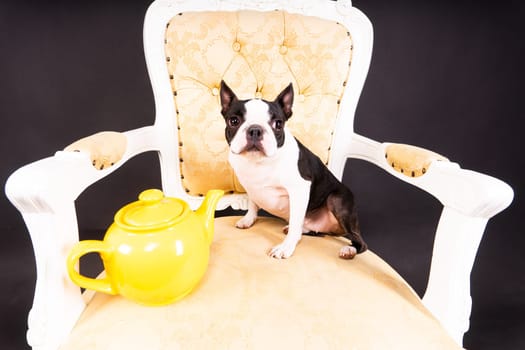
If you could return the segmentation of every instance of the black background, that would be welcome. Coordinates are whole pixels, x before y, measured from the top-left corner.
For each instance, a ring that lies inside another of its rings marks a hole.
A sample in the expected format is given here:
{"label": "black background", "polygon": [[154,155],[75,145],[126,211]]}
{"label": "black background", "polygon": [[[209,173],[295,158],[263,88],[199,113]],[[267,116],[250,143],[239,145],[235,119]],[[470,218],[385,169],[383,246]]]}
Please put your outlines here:
{"label": "black background", "polygon": [[[369,75],[356,114],[355,131],[380,141],[401,142],[422,146],[445,155],[467,168],[495,176],[509,183],[515,190],[514,204],[489,222],[472,273],[473,308],[470,329],[463,344],[470,349],[525,349],[525,261],[521,226],[523,183],[523,68],[525,7],[520,0],[487,2],[473,1],[357,1],[353,3],[370,17],[375,30],[374,52]],[[14,1],[0,2],[0,114],[2,125],[0,148],[2,162],[0,179],[3,184],[10,173],[22,165],[53,154],[74,140],[102,130],[124,131],[153,123],[154,105],[143,56],[142,27],[145,11],[150,1]],[[350,160],[344,178],[357,196],[363,233],[371,249],[388,261],[422,295],[428,275],[433,236],[441,207],[432,197],[393,178],[374,166],[358,160]],[[0,291],[0,349],[24,349],[27,313],[31,306],[35,276],[31,243],[21,217],[2,192],[0,203],[1,219],[0,269],[2,284]],[[142,189],[161,186],[156,153],[146,153],[135,158],[108,178],[87,189],[76,202],[82,238],[100,237],[111,222],[113,213],[124,204],[134,200]]]}

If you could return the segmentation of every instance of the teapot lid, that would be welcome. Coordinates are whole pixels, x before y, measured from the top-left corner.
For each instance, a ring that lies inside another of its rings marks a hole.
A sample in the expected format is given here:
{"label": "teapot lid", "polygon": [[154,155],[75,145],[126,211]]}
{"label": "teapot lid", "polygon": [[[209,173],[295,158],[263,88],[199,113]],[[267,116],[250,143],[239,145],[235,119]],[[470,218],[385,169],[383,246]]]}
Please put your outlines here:
{"label": "teapot lid", "polygon": [[140,193],[138,200],[125,206],[118,211],[115,216],[115,223],[119,226],[126,230],[139,231],[162,229],[173,225],[178,218],[183,214],[185,207],[183,202],[175,198],[165,197],[162,191],[155,189],[149,189]]}

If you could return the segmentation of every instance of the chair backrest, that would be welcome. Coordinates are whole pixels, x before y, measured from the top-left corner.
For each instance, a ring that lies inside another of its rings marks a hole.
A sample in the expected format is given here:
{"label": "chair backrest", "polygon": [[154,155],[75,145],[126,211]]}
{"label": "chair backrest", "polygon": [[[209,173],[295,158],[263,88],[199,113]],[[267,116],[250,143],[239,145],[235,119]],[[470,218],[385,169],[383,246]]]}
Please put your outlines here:
{"label": "chair backrest", "polygon": [[[212,188],[219,188],[231,193],[243,192],[227,162],[228,147],[224,137],[224,122],[220,112],[219,89],[221,80],[225,80],[240,98],[262,98],[272,101],[283,88],[292,82],[295,93],[293,115],[288,124],[294,135],[331,167],[335,162],[344,167],[344,148],[336,145],[348,145],[353,131],[353,116],[370,60],[372,37],[371,25],[363,14],[349,5],[349,1],[335,1],[322,0],[306,2],[288,1],[261,1],[257,2],[156,0],[149,8],[145,24],[145,47],[148,66],[156,101],[156,127],[168,135],[161,151],[164,191],[179,196],[200,197]],[[334,172],[339,176],[342,169]]]}

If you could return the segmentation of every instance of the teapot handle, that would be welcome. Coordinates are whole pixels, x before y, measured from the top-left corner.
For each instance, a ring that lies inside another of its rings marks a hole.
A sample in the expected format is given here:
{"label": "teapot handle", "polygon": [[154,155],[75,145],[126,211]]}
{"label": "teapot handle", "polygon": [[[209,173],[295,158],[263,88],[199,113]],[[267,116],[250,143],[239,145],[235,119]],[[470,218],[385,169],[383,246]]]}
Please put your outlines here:
{"label": "teapot handle", "polygon": [[112,285],[108,276],[100,279],[89,278],[80,274],[76,269],[80,258],[89,253],[97,253],[112,254],[112,249],[105,242],[97,240],[85,240],[77,243],[71,250],[67,259],[67,269],[69,276],[74,283],[83,288],[84,288],[114,295],[119,293]]}

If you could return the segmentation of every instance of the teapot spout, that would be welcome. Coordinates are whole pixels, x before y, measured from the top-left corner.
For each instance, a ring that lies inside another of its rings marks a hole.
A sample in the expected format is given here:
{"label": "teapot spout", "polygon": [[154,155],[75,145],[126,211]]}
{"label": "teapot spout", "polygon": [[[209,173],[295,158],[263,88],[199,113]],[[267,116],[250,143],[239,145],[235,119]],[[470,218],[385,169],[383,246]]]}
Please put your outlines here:
{"label": "teapot spout", "polygon": [[208,243],[211,244],[213,239],[214,231],[214,224],[215,210],[218,202],[220,198],[224,195],[224,191],[220,190],[211,190],[207,192],[207,193],[201,205],[195,212],[203,224],[205,229],[206,234]]}

